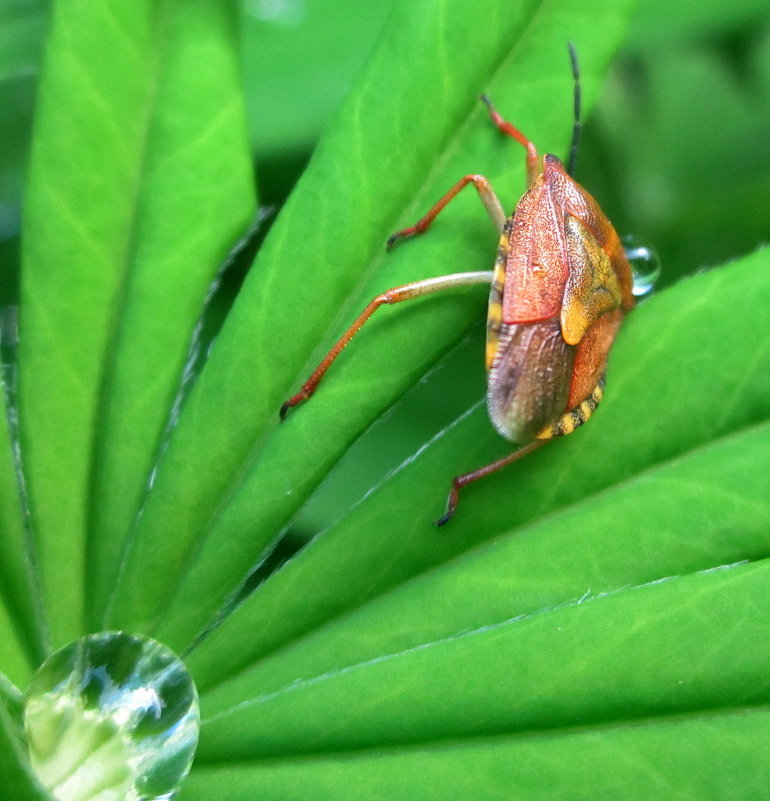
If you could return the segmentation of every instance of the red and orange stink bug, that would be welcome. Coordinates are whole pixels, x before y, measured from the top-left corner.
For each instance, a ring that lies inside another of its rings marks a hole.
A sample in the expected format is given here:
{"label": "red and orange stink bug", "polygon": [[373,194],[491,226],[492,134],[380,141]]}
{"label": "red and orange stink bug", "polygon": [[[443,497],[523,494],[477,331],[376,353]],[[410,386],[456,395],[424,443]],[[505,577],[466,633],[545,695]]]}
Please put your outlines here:
{"label": "red and orange stink bug", "polygon": [[[506,457],[453,479],[445,513],[436,523],[441,526],[455,514],[460,488],[521,458],[554,437],[567,435],[588,420],[602,398],[608,354],[624,314],[634,307],[632,271],[618,235],[592,196],[576,182],[557,157],[549,154],[540,159],[533,143],[510,123],[502,119],[486,96],[482,96],[494,125],[525,147],[528,188],[509,218],[483,175],[465,175],[414,225],[392,235],[387,242],[388,250],[399,240],[425,232],[442,209],[468,184],[473,184],[500,234],[494,271],[457,273],[418,281],[390,289],[374,298],[327,354],[298,393],[282,404],[280,415],[283,420],[288,409],[309,398],[336,357],[377,308],[449,288],[478,283],[491,283],[487,319],[486,366],[488,373],[487,403],[490,419],[501,435],[523,446]],[[575,121],[570,169],[575,152],[579,125],[580,84],[575,50],[570,44],[575,91]]]}

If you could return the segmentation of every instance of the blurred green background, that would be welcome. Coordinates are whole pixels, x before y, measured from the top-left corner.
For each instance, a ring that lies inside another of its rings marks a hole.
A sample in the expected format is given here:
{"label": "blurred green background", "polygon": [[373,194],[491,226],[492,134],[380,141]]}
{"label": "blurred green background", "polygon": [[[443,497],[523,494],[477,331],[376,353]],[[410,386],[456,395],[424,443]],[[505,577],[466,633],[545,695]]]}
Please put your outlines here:
{"label": "blurred green background", "polygon": [[[770,238],[770,135],[770,15],[766,0],[736,0],[728,4],[642,0],[627,40],[605,84],[599,105],[585,118],[576,176],[594,194],[620,233],[638,234],[656,247],[663,263],[662,286],[684,275],[748,252]],[[251,122],[250,135],[261,202],[277,211],[301,173],[321,133],[372,50],[394,0],[241,0],[238,5],[242,41],[243,81]],[[296,522],[294,533],[299,541],[323,527],[426,441],[438,415],[447,419],[483,393],[483,369],[478,358],[478,385],[452,382],[452,365],[478,357],[475,338],[446,359],[447,370],[435,370],[357,443],[316,494]],[[33,108],[35,86],[49,6],[41,0],[0,0],[0,306],[14,305],[17,288],[21,194]],[[231,272],[220,301],[220,319],[238,287],[249,260],[244,258]],[[571,126],[571,109],[564,108],[564,126]],[[516,109],[502,109],[515,122]]]}

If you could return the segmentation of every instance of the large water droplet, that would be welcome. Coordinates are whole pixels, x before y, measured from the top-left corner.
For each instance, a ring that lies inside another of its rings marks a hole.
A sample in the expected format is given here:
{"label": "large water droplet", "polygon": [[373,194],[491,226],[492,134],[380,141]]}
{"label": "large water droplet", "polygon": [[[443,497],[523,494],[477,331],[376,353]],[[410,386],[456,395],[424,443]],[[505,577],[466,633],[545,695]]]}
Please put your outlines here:
{"label": "large water droplet", "polygon": [[51,655],[34,675],[25,696],[24,722],[31,763],[41,781],[59,801],[147,801],[171,798],[188,772],[198,740],[199,716],[197,692],[184,664],[167,648],[156,641],[119,632],[109,632],[86,636]]}
{"label": "large water droplet", "polygon": [[661,263],[658,255],[654,248],[642,239],[634,235],[626,235],[621,238],[625,253],[631,267],[633,276],[633,294],[638,297],[648,294],[652,291],[661,274]]}

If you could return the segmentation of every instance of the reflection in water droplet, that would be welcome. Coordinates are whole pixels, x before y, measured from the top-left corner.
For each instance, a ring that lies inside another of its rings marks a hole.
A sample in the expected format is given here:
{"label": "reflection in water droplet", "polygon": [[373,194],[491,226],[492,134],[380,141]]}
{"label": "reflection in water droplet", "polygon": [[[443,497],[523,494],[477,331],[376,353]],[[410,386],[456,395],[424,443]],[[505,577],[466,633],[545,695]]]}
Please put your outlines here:
{"label": "reflection in water droplet", "polygon": [[640,238],[634,235],[626,235],[621,238],[625,253],[632,269],[633,277],[633,294],[637,297],[644,296],[652,291],[661,273],[661,264],[659,256],[653,247]]}
{"label": "reflection in water droplet", "polygon": [[171,798],[188,772],[198,740],[199,718],[197,691],[184,665],[169,649],[152,639],[114,632],[86,636],[51,655],[35,674],[25,696],[24,722],[31,762],[40,780],[58,801],[146,801]]}

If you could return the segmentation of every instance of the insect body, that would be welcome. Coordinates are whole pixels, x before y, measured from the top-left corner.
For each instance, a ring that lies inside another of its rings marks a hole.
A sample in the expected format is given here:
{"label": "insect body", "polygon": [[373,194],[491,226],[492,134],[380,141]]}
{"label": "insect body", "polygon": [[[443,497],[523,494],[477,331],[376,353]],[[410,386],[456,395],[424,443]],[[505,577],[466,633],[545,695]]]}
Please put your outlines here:
{"label": "insect body", "polygon": [[[289,408],[310,397],[333,360],[380,305],[391,304],[448,288],[476,283],[491,283],[487,320],[486,365],[488,373],[487,407],[493,425],[502,436],[523,445],[507,457],[453,479],[445,513],[437,522],[440,526],[454,516],[460,488],[532,452],[553,437],[569,434],[591,416],[602,397],[608,353],[624,314],[633,307],[632,272],[619,237],[591,195],[574,181],[557,156],[545,155],[541,161],[532,142],[496,112],[489,99],[483,97],[495,126],[524,145],[529,186],[511,217],[507,217],[485,177],[468,174],[458,181],[418,223],[391,236],[387,244],[389,250],[398,240],[425,232],[439,213],[466,185],[473,184],[500,234],[494,271],[458,273],[424,280],[394,288],[374,298],[325,357],[302,388],[280,408],[282,420]],[[579,84],[575,53],[571,48],[575,87],[576,118],[579,107]]]}

